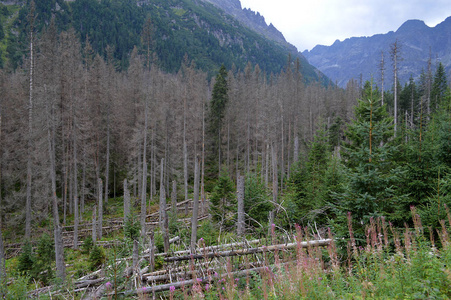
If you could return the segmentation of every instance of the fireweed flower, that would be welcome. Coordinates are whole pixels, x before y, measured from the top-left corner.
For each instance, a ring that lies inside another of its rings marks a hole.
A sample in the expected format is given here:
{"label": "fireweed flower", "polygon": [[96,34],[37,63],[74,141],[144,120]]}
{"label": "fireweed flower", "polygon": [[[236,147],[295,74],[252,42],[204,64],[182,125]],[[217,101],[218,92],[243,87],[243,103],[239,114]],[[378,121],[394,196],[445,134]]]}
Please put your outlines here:
{"label": "fireweed flower", "polygon": [[170,286],[170,291],[173,292],[175,291],[175,286]]}

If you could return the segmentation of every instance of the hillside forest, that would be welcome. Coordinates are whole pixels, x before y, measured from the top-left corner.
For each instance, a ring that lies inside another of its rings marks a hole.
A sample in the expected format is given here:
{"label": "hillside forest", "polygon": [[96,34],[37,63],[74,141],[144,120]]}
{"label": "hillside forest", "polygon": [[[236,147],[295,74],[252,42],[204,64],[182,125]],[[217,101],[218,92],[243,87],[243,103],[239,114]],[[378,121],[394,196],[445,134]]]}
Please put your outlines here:
{"label": "hillside forest", "polygon": [[[69,249],[62,249],[62,230],[69,225],[74,231],[72,248],[77,249],[82,245],[77,231],[79,225],[95,216],[100,224],[93,239],[102,240],[102,218],[115,212],[129,194],[133,213],[125,233],[134,238],[146,232],[145,216],[166,206],[166,198],[178,202],[192,198],[208,205],[209,220],[200,227],[204,239],[217,244],[217,236],[235,233],[238,225],[238,235],[259,237],[296,230],[295,224],[326,236],[329,229],[335,235],[337,245],[346,248],[346,239],[352,239],[357,247],[368,242],[367,224],[381,218],[390,222],[390,226],[401,229],[418,225],[411,216],[412,208],[421,219],[423,231],[439,243],[437,235],[451,203],[451,98],[449,81],[441,63],[429,62],[419,81],[399,82],[394,86],[383,89],[383,72],[367,82],[350,81],[344,89],[304,80],[299,59],[292,60],[289,55],[284,69],[278,73],[267,72],[258,65],[249,63],[242,69],[222,66],[212,78],[186,55],[177,72],[164,71],[155,60],[149,33],[143,30],[141,39],[148,38],[147,47],[134,48],[129,52],[126,69],[108,45],[99,54],[87,39],[82,43],[75,30],[58,31],[53,20],[38,33],[31,24],[28,31],[28,50],[16,69],[0,69],[0,237],[4,244],[23,243],[22,253],[30,253],[30,245],[49,232],[47,243],[54,245],[55,256],[45,266],[56,264],[56,272],[27,269],[27,263],[8,254],[7,273],[27,275],[39,282],[50,282],[43,274],[50,274],[64,282]],[[180,236],[193,247],[192,232],[188,233],[171,218],[166,225],[160,219],[160,226],[172,236]],[[381,70],[396,79],[397,69],[402,63],[402,52],[395,43],[391,48],[392,58]],[[244,175],[244,202],[240,212],[236,190]],[[5,251],[1,253],[2,281],[5,276]],[[201,237],[194,232],[194,241]],[[34,266],[39,266],[39,254]],[[85,275],[87,269],[76,274]]]}

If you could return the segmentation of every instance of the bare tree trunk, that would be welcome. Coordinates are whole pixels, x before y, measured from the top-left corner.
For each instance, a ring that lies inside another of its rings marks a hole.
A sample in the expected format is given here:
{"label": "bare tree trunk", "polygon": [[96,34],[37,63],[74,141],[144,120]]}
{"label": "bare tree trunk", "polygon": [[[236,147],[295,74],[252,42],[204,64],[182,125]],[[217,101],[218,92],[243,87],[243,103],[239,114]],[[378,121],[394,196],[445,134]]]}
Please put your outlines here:
{"label": "bare tree trunk", "polygon": [[400,49],[400,45],[398,44],[398,40],[396,40],[390,47],[392,62],[393,60],[394,85],[394,137],[396,137],[397,130],[398,116],[398,97],[397,93],[398,91],[397,87],[398,75],[398,62]]}
{"label": "bare tree trunk", "polygon": [[202,211],[202,215],[205,215],[206,205],[205,200],[204,177],[205,171],[204,173],[205,167],[205,158],[204,160],[205,154],[205,101],[203,101],[202,110],[202,155],[201,178],[201,191]]}
{"label": "bare tree trunk", "polygon": [[299,140],[298,136],[295,136],[294,145],[293,161],[295,165],[298,161],[299,157]]}
{"label": "bare tree trunk", "polygon": [[160,173],[160,194],[159,213],[159,224],[161,229],[165,228],[164,227],[164,215],[166,212],[166,196],[164,184],[164,158],[162,158],[160,168],[161,168]]}
{"label": "bare tree trunk", "polygon": [[154,133],[154,129],[152,129],[152,133],[151,154],[151,194],[151,200],[153,200],[153,197],[156,193],[155,177],[156,175],[156,152],[154,144],[154,140],[155,138]]}
{"label": "bare tree trunk", "polygon": [[98,220],[98,236],[99,240],[102,239],[103,215],[103,206],[102,187],[102,179],[98,178],[98,205],[99,209]]}
{"label": "bare tree trunk", "polygon": [[83,147],[83,161],[82,180],[81,193],[80,206],[80,210],[81,214],[83,214],[85,210],[85,193],[86,175],[86,162],[85,147]]}
{"label": "bare tree trunk", "polygon": [[141,192],[141,206],[140,219],[141,235],[144,239],[145,238],[146,232],[146,225],[145,223],[147,211],[146,200],[146,189],[145,184],[146,180],[147,168],[147,164],[145,161],[143,164],[143,172],[142,170],[143,182]]}
{"label": "bare tree trunk", "polygon": [[73,179],[74,201],[74,249],[78,249],[78,236],[79,216],[79,211],[78,188],[78,172],[77,149],[77,143],[76,128],[77,126],[75,113],[74,111],[73,121],[74,125],[73,148]]}
{"label": "bare tree trunk", "polygon": [[283,192],[284,174],[285,176],[284,163],[285,165],[284,158],[284,140],[285,142],[284,133],[284,124],[283,111],[282,109],[281,122],[281,162],[281,184],[280,189],[281,193]]}
{"label": "bare tree trunk", "polygon": [[266,147],[266,154],[265,165],[266,163],[265,170],[265,189],[267,189],[269,184],[269,144],[267,144]]}
{"label": "bare tree trunk", "polygon": [[105,200],[104,199],[105,205],[108,203],[109,191],[109,174],[110,154],[110,118],[109,113],[110,115],[109,107],[107,110],[107,136],[106,155],[106,161],[105,180],[105,196],[104,194]]}
{"label": "bare tree trunk", "polygon": [[172,185],[171,202],[171,209],[173,216],[171,216],[175,219],[177,219],[177,184],[175,180],[173,180]]}
{"label": "bare tree trunk", "polygon": [[34,30],[35,10],[34,1],[32,1],[28,18],[30,23],[30,59],[29,82],[29,95],[28,112],[28,116],[27,157],[27,183],[26,196],[25,219],[25,238],[30,240],[31,234],[31,222],[32,182],[32,151],[33,141],[32,143],[33,135],[33,89],[34,67]]}
{"label": "bare tree trunk", "polygon": [[271,145],[272,162],[273,180],[273,184],[272,182],[273,188],[273,200],[274,208],[272,212],[270,213],[269,224],[270,226],[274,223],[276,215],[277,206],[278,200],[278,177],[277,160],[277,156],[274,149],[274,145]]}
{"label": "bare tree trunk", "polygon": [[149,271],[152,272],[154,271],[155,263],[155,251],[154,234],[153,229],[150,233],[149,246],[149,260],[150,264]]}
{"label": "bare tree trunk", "polygon": [[97,220],[96,215],[97,209],[97,205],[94,205],[92,212],[92,239],[94,244],[96,243],[97,237]]}
{"label": "bare tree trunk", "polygon": [[163,224],[164,222],[163,231],[163,238],[164,252],[167,253],[169,252],[170,245],[169,238],[169,220],[167,211],[165,209],[164,213],[164,217]]}
{"label": "bare tree trunk", "polygon": [[141,233],[142,238],[145,239],[146,237],[146,226],[145,222],[147,211],[147,185],[146,187],[147,181],[147,161],[146,157],[147,151],[147,143],[148,111],[148,104],[146,99],[144,106],[144,117],[143,140],[142,173],[141,198],[141,213],[140,217]]}
{"label": "bare tree trunk", "polygon": [[237,181],[237,194],[238,210],[237,231],[238,236],[243,236],[245,232],[245,224],[244,203],[244,197],[245,181],[244,176],[238,176]]}
{"label": "bare tree trunk", "polygon": [[133,274],[136,275],[138,267],[139,255],[138,241],[137,240],[133,240],[133,244],[132,261],[133,261],[132,264]]}
{"label": "bare tree trunk", "polygon": [[125,225],[128,220],[128,219],[130,216],[130,193],[128,188],[127,179],[124,179],[123,187],[124,189],[124,194],[123,198],[124,204],[124,223]]}
{"label": "bare tree trunk", "polygon": [[184,112],[183,137],[183,162],[184,170],[183,168],[184,176],[184,193],[185,197],[184,201],[188,199],[188,155],[186,137],[186,111],[185,113],[186,107],[186,101],[184,98]]}
{"label": "bare tree trunk", "polygon": [[143,164],[142,159],[141,146],[138,146],[138,155],[137,170],[137,174],[138,178],[137,183],[138,181],[137,194],[138,199],[142,194],[142,174]]}
{"label": "bare tree trunk", "polygon": [[384,74],[385,68],[384,53],[385,52],[381,51],[381,60],[380,64],[381,80],[381,104],[383,107],[384,103]]}
{"label": "bare tree trunk", "polygon": [[197,156],[196,155],[195,162],[194,187],[193,203],[192,222],[192,227],[191,238],[190,249],[191,253],[195,253],[195,249],[197,238],[197,227],[198,221],[199,199],[199,165]]}
{"label": "bare tree trunk", "polygon": [[62,234],[61,230],[61,226],[59,222],[58,203],[56,191],[55,156],[55,140],[54,131],[53,109],[53,105],[50,110],[47,106],[48,113],[47,122],[47,128],[48,146],[50,165],[50,171],[51,187],[52,197],[54,233],[55,256],[57,273],[57,277],[64,282],[65,280],[65,271],[64,254]]}

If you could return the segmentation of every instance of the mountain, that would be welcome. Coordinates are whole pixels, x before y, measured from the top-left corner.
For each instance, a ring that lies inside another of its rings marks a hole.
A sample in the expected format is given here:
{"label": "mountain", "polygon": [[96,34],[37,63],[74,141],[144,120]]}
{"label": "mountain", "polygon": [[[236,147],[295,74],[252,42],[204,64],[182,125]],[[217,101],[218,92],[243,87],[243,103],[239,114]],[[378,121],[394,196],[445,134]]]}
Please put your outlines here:
{"label": "mountain", "polygon": [[[152,50],[160,67],[170,72],[178,72],[185,55],[201,69],[213,75],[222,63],[230,70],[233,65],[243,70],[248,62],[254,65],[259,64],[260,68],[269,73],[278,73],[286,66],[289,53],[293,61],[299,57],[301,64],[301,71],[307,81],[319,81],[328,82],[324,75],[311,65],[295,47],[286,42],[283,36],[274,26],[266,24],[262,16],[249,10],[242,10],[240,0],[74,0],[70,1],[58,0],[36,0],[37,31],[41,31],[53,16],[59,30],[67,30],[72,27],[78,33],[83,44],[87,37],[96,52],[105,57],[107,46],[113,47],[115,56],[120,68],[126,68],[129,55],[135,46],[143,52],[142,37],[143,26],[150,17],[152,29]],[[27,48],[27,17],[30,5],[7,1],[0,1],[0,5],[20,6],[18,14],[12,14],[13,9],[7,10],[8,15],[4,20],[16,17],[2,41],[0,39],[0,50],[5,49],[0,56],[14,68],[18,66]]]}
{"label": "mountain", "polygon": [[400,55],[402,59],[399,63],[399,80],[402,84],[408,81],[410,76],[418,80],[423,69],[427,71],[429,58],[431,57],[433,68],[439,60],[445,67],[448,74],[451,69],[451,16],[433,28],[427,26],[422,20],[407,20],[396,32],[391,31],[385,34],[379,34],[369,37],[352,37],[341,42],[337,40],[333,45],[329,46],[318,45],[311,50],[302,52],[308,61],[340,86],[344,87],[350,79],[360,80],[361,74],[363,80],[370,80],[372,75],[376,83],[380,86],[380,71],[381,53],[384,52],[385,70],[385,86],[393,86],[392,64],[390,54],[390,47],[397,39],[400,46]]}

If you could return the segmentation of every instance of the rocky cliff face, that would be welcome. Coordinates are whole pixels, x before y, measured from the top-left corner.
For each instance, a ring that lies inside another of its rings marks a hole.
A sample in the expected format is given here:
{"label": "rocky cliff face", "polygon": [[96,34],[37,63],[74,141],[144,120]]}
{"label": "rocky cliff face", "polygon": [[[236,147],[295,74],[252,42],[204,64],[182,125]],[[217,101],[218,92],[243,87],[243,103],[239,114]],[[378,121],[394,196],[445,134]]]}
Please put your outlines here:
{"label": "rocky cliff face", "polygon": [[264,17],[259,13],[246,8],[242,10],[241,2],[238,0],[202,0],[211,3],[222,9],[229,14],[230,14],[236,19],[244,25],[269,39],[273,40],[281,45],[290,49],[290,51],[297,51],[296,47],[288,43],[285,39],[282,33],[278,30],[271,24],[267,24]]}
{"label": "rocky cliff face", "polygon": [[385,86],[391,87],[393,83],[392,66],[390,55],[390,45],[397,40],[401,46],[400,55],[402,59],[399,63],[399,76],[401,84],[405,83],[411,75],[415,79],[419,79],[422,69],[427,70],[428,59],[431,55],[433,67],[439,61],[443,62],[448,74],[451,68],[451,16],[443,22],[432,28],[427,26],[422,20],[410,20],[406,22],[395,32],[391,31],[385,34],[380,34],[369,37],[354,37],[341,41],[336,41],[332,46],[317,46],[310,51],[304,51],[303,54],[307,60],[340,86],[345,86],[350,79],[360,80],[360,75],[364,81],[372,78],[380,86],[380,70],[381,53],[384,53],[385,67]]}

